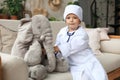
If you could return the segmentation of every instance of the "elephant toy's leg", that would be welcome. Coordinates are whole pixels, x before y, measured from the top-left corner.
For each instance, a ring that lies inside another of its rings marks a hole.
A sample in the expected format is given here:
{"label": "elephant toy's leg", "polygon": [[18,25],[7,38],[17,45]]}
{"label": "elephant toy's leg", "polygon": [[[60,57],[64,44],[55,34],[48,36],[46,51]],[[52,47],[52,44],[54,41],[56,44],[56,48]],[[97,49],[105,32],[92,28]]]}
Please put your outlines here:
{"label": "elephant toy's leg", "polygon": [[45,67],[43,65],[39,64],[40,65],[32,66],[29,68],[29,77],[34,80],[40,80],[44,79],[47,75],[47,71]]}

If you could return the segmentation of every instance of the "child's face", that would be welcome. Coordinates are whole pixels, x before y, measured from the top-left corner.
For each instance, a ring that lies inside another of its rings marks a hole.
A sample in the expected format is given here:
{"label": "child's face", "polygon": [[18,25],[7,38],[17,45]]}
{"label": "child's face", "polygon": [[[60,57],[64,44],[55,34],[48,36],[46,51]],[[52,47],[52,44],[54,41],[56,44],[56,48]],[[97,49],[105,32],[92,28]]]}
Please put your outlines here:
{"label": "child's face", "polygon": [[68,14],[66,17],[66,23],[68,26],[70,31],[76,30],[78,27],[81,21],[79,20],[81,19],[77,18],[79,17],[74,14]]}

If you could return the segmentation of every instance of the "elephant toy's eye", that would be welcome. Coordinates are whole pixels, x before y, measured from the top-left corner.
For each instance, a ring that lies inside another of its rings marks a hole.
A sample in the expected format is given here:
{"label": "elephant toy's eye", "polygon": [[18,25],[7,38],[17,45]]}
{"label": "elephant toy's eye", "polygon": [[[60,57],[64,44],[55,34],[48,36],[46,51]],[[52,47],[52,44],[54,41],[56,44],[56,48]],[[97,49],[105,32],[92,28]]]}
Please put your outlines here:
{"label": "elephant toy's eye", "polygon": [[39,29],[41,28],[41,23],[39,23],[37,24]]}
{"label": "elephant toy's eye", "polygon": [[40,27],[40,26],[37,27],[39,31]]}
{"label": "elephant toy's eye", "polygon": [[44,41],[45,37],[46,36],[42,35],[41,34],[40,41]]}

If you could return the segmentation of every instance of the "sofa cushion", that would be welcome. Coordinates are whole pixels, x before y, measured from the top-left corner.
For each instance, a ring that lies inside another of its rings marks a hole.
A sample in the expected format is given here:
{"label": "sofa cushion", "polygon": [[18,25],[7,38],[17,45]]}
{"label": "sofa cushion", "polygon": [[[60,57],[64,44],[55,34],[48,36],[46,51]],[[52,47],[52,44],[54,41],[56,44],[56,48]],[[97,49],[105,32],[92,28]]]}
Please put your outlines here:
{"label": "sofa cushion", "polygon": [[120,55],[118,54],[106,53],[104,53],[100,55],[96,55],[96,56],[103,66],[107,73],[112,71],[120,67],[120,63],[119,65],[120,59]]}
{"label": "sofa cushion", "polygon": [[100,40],[109,40],[110,39],[108,35],[109,28],[97,28],[100,32]]}
{"label": "sofa cushion", "polygon": [[86,30],[89,37],[89,44],[91,48],[95,54],[101,54],[100,49],[100,31],[99,31],[95,28],[87,28],[84,30]]}
{"label": "sofa cushion", "polygon": [[26,64],[23,59],[22,59],[18,57],[12,56],[8,54],[0,53],[0,54],[2,61],[3,76],[3,80],[28,80],[28,68]]}
{"label": "sofa cushion", "polygon": [[72,80],[72,76],[71,76],[70,72],[61,73],[55,72],[53,73],[49,73],[48,76],[43,80]]}
{"label": "sofa cushion", "polygon": [[100,48],[101,46],[100,47],[100,42],[104,40],[109,40],[110,39],[108,35],[108,30],[110,29],[106,28],[85,28],[86,32],[87,31],[89,38],[89,44],[95,54],[101,54]]}
{"label": "sofa cushion", "polygon": [[112,39],[104,41],[101,41],[101,51],[103,52],[107,52],[115,54],[120,54],[120,39],[113,39],[112,37]]}
{"label": "sofa cushion", "polygon": [[1,52],[10,53],[11,51],[11,49],[13,45],[17,35],[17,32],[9,29],[10,28],[6,28],[5,26],[0,26],[1,36]]}
{"label": "sofa cushion", "polygon": [[0,21],[0,25],[2,25],[10,29],[10,30],[17,31],[18,29],[18,25],[20,24],[20,20],[13,20],[5,19],[1,19]]}

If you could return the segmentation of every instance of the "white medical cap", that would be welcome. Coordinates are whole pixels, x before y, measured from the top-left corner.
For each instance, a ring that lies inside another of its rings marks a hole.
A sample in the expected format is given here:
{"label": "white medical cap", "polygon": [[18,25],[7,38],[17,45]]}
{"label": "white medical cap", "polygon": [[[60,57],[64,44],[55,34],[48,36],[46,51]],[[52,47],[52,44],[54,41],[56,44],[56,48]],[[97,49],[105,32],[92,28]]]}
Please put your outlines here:
{"label": "white medical cap", "polygon": [[65,21],[67,15],[71,13],[72,13],[78,16],[78,17],[82,22],[83,18],[83,11],[81,7],[77,5],[70,5],[66,6],[66,7],[64,11],[64,15],[63,16]]}

